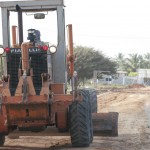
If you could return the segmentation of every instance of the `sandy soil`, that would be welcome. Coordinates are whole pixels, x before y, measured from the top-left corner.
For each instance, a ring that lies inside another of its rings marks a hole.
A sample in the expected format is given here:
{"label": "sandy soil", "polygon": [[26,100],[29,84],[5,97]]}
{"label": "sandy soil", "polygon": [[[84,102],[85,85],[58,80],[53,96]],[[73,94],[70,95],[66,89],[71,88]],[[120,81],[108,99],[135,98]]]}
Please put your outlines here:
{"label": "sandy soil", "polygon": [[[114,111],[119,112],[119,137],[94,137],[93,143],[87,148],[82,148],[88,150],[150,150],[150,127],[149,129],[150,123],[150,88],[135,88],[131,88],[118,90],[109,91],[102,93],[98,95],[98,112],[112,112]],[[47,150],[45,149],[54,150],[80,150],[81,148],[71,148],[70,137],[21,137],[18,139],[12,139],[6,138],[5,146],[0,148],[0,149],[11,150]]]}

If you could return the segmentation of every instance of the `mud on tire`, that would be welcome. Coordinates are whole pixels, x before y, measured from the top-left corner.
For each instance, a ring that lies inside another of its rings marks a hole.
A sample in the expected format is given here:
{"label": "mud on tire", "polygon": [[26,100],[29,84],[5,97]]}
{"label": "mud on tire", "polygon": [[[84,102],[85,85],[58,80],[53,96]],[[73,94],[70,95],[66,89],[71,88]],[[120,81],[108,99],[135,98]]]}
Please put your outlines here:
{"label": "mud on tire", "polygon": [[70,127],[70,132],[72,145],[75,147],[85,147],[89,146],[93,139],[93,132],[92,121],[91,110],[89,100],[89,95],[87,91],[85,90],[80,90],[81,95],[83,96],[83,100],[81,101],[74,101],[69,108]]}

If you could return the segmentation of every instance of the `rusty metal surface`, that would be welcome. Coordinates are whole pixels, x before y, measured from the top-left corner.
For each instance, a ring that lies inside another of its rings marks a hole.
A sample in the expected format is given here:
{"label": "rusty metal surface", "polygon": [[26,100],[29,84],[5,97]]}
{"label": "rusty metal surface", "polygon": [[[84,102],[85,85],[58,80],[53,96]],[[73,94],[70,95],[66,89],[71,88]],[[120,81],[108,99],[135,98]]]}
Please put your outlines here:
{"label": "rusty metal surface", "polygon": [[17,38],[16,34],[17,34],[16,30],[17,26],[13,25],[12,28],[12,45],[14,48],[17,43],[17,39],[16,36]]}
{"label": "rusty metal surface", "polygon": [[[93,122],[93,131],[94,131],[93,135],[96,136],[117,136],[118,130],[118,128],[116,128],[118,123],[118,113],[114,112],[110,112],[112,113],[104,113],[92,114]],[[70,136],[70,133],[68,132],[59,132],[57,128],[54,126],[50,126],[52,127],[47,127],[44,131],[38,132],[22,131],[21,131],[16,130],[12,132],[7,136],[10,138],[18,138],[20,136]],[[115,129],[115,133],[114,131]]]}
{"label": "rusty metal surface", "polygon": [[70,77],[73,77],[74,69],[74,61],[73,46],[73,37],[72,33],[73,35],[72,30],[72,26],[70,23],[68,26],[67,24],[68,30],[68,45],[69,55],[68,59],[69,57],[68,61],[69,59],[68,65],[69,63],[69,73]]}
{"label": "rusty metal surface", "polygon": [[[26,79],[28,90],[27,94],[30,95],[36,95],[35,89],[33,84],[32,77],[31,76],[27,76]],[[22,96],[23,86],[24,82],[23,79],[22,75],[19,79],[19,81],[16,89],[15,96]]]}
{"label": "rusty metal surface", "polygon": [[6,122],[7,118],[6,113],[6,108],[3,106],[1,106],[0,113],[0,133],[7,133],[8,132],[8,128],[6,123],[8,122]]}
{"label": "rusty metal surface", "polygon": [[59,130],[63,130],[66,129],[68,124],[67,121],[68,117],[67,119],[67,110],[65,110],[61,112],[57,112],[57,126]]}
{"label": "rusty metal surface", "polygon": [[[92,114],[93,124],[94,137],[95,136],[117,136],[118,134],[118,113],[114,112],[110,112],[112,113],[104,113]],[[68,136],[70,135],[69,132],[61,133],[59,133],[57,128],[54,126],[50,127],[47,127],[44,131],[36,133],[35,132],[25,131],[20,131],[16,130],[10,133],[9,135],[10,137],[17,136]],[[66,122],[63,124],[63,118],[66,118],[63,116],[67,114],[64,113],[64,114],[59,113],[58,115],[59,117],[59,122],[56,122],[61,125],[63,126],[58,126],[61,127],[66,127]],[[37,123],[37,126],[42,124],[39,123],[43,123],[37,120],[36,125]],[[30,121],[28,125],[33,125]],[[62,119],[60,118],[61,116],[62,118]],[[18,122],[19,124],[21,123],[19,122]],[[45,123],[47,122],[43,122]]]}
{"label": "rusty metal surface", "polygon": [[35,125],[33,126],[40,124],[45,124],[45,125],[49,123],[50,120],[48,110],[48,106],[45,104],[28,104],[30,105],[26,104],[21,104],[23,105],[19,104],[21,105],[8,105],[6,106],[7,114],[7,123],[9,126],[13,125],[24,126],[28,126]]}
{"label": "rusty metal surface", "polygon": [[[20,44],[21,44],[21,55],[22,55],[22,70],[26,70],[27,71],[29,69],[29,51],[28,51],[29,45],[30,43],[23,43],[21,42]],[[22,43],[22,44],[21,43]]]}
{"label": "rusty metal surface", "polygon": [[45,95],[49,94],[49,84],[48,80],[50,79],[50,75],[47,73],[42,73],[41,75],[42,81],[42,85],[40,93],[40,95]]}
{"label": "rusty metal surface", "polygon": [[52,100],[53,102],[62,101],[73,101],[73,96],[68,94],[69,95],[61,94],[57,94],[52,96]]}
{"label": "rusty metal surface", "polygon": [[[73,99],[72,95],[58,94],[59,95],[54,95],[52,99],[51,104],[49,104],[48,100],[48,96],[44,95],[35,96],[37,95],[28,96],[28,100],[23,102],[22,101],[22,96],[11,96],[3,97],[2,104],[3,107],[6,108],[5,114],[7,117],[2,123],[1,125],[4,126],[4,121],[7,122],[7,126],[11,127],[10,128],[14,126],[18,126],[19,128],[34,127],[43,126],[52,125],[56,122],[55,121],[53,117],[51,119],[52,114],[56,114],[54,113],[57,112],[57,122],[58,128],[63,129],[67,128],[68,123],[67,122],[67,109],[69,105],[72,101]],[[1,131],[5,130],[2,128],[1,126]],[[4,113],[0,116],[3,117]]]}
{"label": "rusty metal surface", "polygon": [[118,115],[120,115],[116,112],[112,112],[108,113],[94,113],[92,114],[93,126],[93,131],[95,135],[113,136],[117,136],[118,134]]}
{"label": "rusty metal surface", "polygon": [[[32,95],[28,96],[28,101],[24,101],[24,104],[33,103],[47,103],[48,101],[48,96],[47,95],[43,95],[37,96],[35,95],[31,96]],[[23,103],[22,100],[22,96],[6,96],[8,97],[3,97],[2,102],[4,105],[11,104],[19,104]]]}
{"label": "rusty metal surface", "polygon": [[63,83],[52,83],[51,85],[50,83],[50,88],[51,92],[53,92],[55,94],[65,94],[65,84]]}

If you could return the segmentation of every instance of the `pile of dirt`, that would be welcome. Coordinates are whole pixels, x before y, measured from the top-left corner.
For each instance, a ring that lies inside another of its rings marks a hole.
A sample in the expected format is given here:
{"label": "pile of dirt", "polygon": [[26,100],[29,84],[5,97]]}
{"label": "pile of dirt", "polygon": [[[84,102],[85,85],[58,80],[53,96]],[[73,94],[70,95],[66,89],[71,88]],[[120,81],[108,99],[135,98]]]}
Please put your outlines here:
{"label": "pile of dirt", "polygon": [[129,85],[128,88],[142,88],[146,87],[142,84],[131,84],[133,85]]}
{"label": "pile of dirt", "polygon": [[101,112],[111,112],[115,111],[119,112],[119,133],[120,135],[125,134],[144,134],[140,131],[144,131],[144,133],[148,130],[150,130],[148,127],[150,126],[150,89],[149,87],[138,89],[137,90],[137,85],[136,88],[131,90],[129,89],[122,90],[121,92],[110,92],[105,94],[99,95],[98,100],[98,111]]}

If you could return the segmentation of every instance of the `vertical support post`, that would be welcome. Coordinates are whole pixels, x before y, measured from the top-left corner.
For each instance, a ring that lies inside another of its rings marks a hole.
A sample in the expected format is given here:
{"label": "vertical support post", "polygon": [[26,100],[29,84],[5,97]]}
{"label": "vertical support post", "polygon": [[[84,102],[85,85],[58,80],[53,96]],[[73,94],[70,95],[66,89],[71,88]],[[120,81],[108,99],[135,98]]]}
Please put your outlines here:
{"label": "vertical support post", "polygon": [[9,26],[9,13],[7,9],[8,8],[2,8],[2,13],[1,11],[2,15],[2,21],[3,19],[2,24],[3,39],[3,47],[7,47],[11,45],[10,44],[9,38],[10,40],[9,33],[9,28],[8,30]]}
{"label": "vertical support post", "polygon": [[94,71],[93,74],[93,82],[95,86],[97,83],[97,71]]}
{"label": "vertical support post", "polygon": [[73,39],[72,30],[72,26],[70,23],[68,26],[67,24],[68,30],[68,46],[69,52],[70,66],[70,76],[73,77],[74,71],[74,60],[73,47]]}
{"label": "vertical support post", "polygon": [[74,61],[73,46],[73,37],[72,30],[72,26],[70,23],[68,26],[67,24],[68,30],[68,43],[69,57],[69,63],[70,63],[69,67],[70,65],[69,69],[69,71],[70,69],[69,74],[71,78],[71,85],[73,93],[74,96],[75,85],[75,81],[74,77],[75,79],[74,74]]}
{"label": "vertical support post", "polygon": [[23,24],[22,15],[22,11],[19,5],[16,5],[16,9],[18,12],[18,21],[19,35],[19,45],[21,45],[23,41]]}
{"label": "vertical support post", "polygon": [[22,62],[22,68],[23,72],[25,69],[28,74],[29,66],[29,53],[28,49],[29,47],[29,43],[22,43],[21,46],[22,54],[21,52]]}
{"label": "vertical support post", "polygon": [[65,24],[64,11],[63,6],[57,6],[57,19],[58,35],[58,39],[57,52],[54,54],[53,59],[53,79],[55,83],[66,83],[66,53],[65,36]]}
{"label": "vertical support post", "polygon": [[[6,48],[4,47],[9,47],[10,45],[9,29],[9,10],[8,12],[7,8],[3,8],[1,9],[2,17],[2,21],[3,19],[2,23],[2,27],[3,39],[3,47]],[[7,60],[5,59],[7,59],[5,56],[4,63],[4,75],[7,75]]]}
{"label": "vertical support post", "polygon": [[17,42],[16,37],[16,27],[18,26],[12,26],[12,45],[14,48],[17,43],[16,40]]}
{"label": "vertical support post", "polygon": [[2,77],[4,69],[3,71],[3,62],[2,57],[0,57],[1,63],[0,61],[1,65],[1,69],[0,74],[0,79]]}

